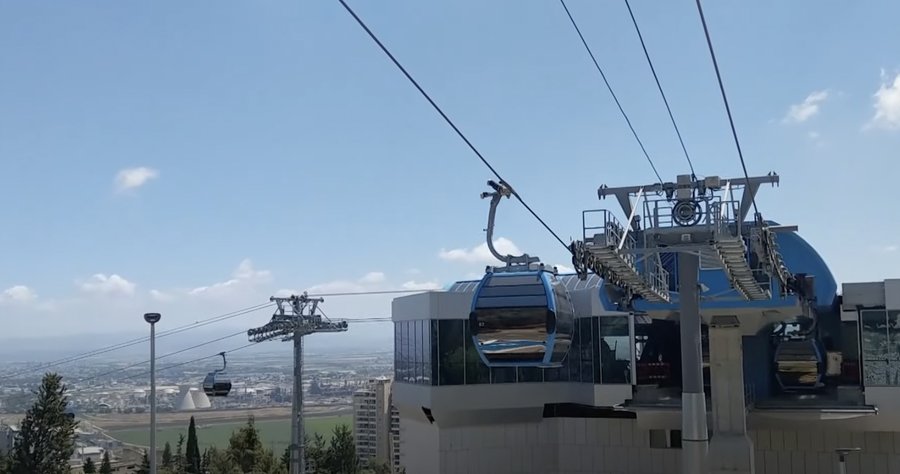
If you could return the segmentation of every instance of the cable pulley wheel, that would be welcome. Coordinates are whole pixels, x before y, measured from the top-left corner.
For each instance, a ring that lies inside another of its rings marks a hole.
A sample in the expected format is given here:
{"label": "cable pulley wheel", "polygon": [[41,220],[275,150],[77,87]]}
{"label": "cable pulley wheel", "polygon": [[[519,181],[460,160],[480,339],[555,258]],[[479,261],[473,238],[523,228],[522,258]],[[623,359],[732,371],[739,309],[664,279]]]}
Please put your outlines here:
{"label": "cable pulley wheel", "polygon": [[683,227],[693,226],[697,224],[702,217],[702,209],[699,203],[693,200],[684,200],[678,202],[674,207],[672,213],[672,217],[676,224]]}

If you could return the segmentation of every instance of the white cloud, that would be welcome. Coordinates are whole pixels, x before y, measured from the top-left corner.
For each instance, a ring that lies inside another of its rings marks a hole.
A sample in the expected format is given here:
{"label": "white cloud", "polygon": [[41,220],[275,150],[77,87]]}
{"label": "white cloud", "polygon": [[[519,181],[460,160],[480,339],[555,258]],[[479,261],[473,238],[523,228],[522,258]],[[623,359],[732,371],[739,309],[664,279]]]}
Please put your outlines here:
{"label": "white cloud", "polygon": [[0,302],[4,302],[25,303],[33,301],[38,297],[35,291],[28,287],[23,285],[16,285],[4,290],[0,295]]}
{"label": "white cloud", "polygon": [[158,178],[159,174],[158,170],[145,167],[124,169],[118,172],[114,180],[117,191],[121,192],[136,189],[142,186],[150,180]]}
{"label": "white cloud", "polygon": [[561,264],[557,264],[553,266],[557,267],[556,268],[558,273],[562,274],[569,273],[574,273],[575,271],[573,268],[566,265]]}
{"label": "white cloud", "polygon": [[828,98],[828,91],[823,90],[810,93],[801,103],[790,106],[786,115],[783,119],[783,123],[802,123],[809,119],[818,113],[820,109],[820,105]]}
{"label": "white cloud", "polygon": [[403,289],[412,290],[436,290],[441,288],[441,285],[436,281],[418,282],[414,280],[405,282],[401,285]]}
{"label": "white cloud", "polygon": [[816,131],[811,131],[807,133],[808,137],[809,138],[815,141],[821,137],[820,133]]}
{"label": "white cloud", "polygon": [[896,245],[888,245],[883,248],[884,253],[885,252],[896,252],[900,250],[900,246]]}
{"label": "white cloud", "polygon": [[269,281],[271,277],[271,272],[267,270],[258,270],[254,269],[251,259],[243,259],[232,274],[232,278],[206,286],[198,287],[188,291],[188,294],[193,295],[209,294],[220,295],[231,292],[235,288],[240,286],[253,285]]}
{"label": "white cloud", "polygon": [[879,89],[874,95],[875,101],[874,106],[875,110],[875,114],[870,123],[870,126],[875,126],[886,129],[900,129],[900,73],[897,74],[892,81],[884,81],[886,74],[882,71],[883,82]]}
{"label": "white cloud", "polygon": [[150,293],[151,297],[157,301],[164,302],[168,302],[174,299],[174,295],[155,289],[151,289],[149,293]]}
{"label": "white cloud", "polygon": [[[486,242],[469,249],[460,248],[448,250],[441,249],[439,253],[439,257],[444,260],[467,263],[479,263],[487,265],[491,264],[495,265],[500,263],[493,256],[490,252]],[[522,253],[514,243],[508,239],[501,237],[494,241],[494,245],[497,251],[501,254],[521,255]]]}
{"label": "white cloud", "polygon": [[112,294],[133,295],[136,286],[135,284],[116,274],[108,275],[98,273],[92,276],[86,281],[80,283],[79,286],[82,291],[89,293],[113,295]]}
{"label": "white cloud", "polygon": [[372,284],[381,283],[385,281],[387,276],[382,272],[370,272],[363,276],[359,281],[364,284]]}

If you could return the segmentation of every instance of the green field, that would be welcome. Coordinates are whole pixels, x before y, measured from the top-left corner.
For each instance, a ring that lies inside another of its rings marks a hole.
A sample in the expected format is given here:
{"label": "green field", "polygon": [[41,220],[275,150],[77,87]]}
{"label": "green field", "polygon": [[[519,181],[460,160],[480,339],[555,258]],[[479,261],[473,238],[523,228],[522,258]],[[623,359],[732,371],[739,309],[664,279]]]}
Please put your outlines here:
{"label": "green field", "polygon": [[[280,455],[289,444],[291,431],[289,420],[275,420],[273,421],[256,421],[255,425],[259,431],[264,447],[273,449],[276,455]],[[238,422],[207,425],[198,424],[197,429],[198,442],[201,450],[209,446],[215,446],[221,448],[227,447],[231,433],[247,422]],[[342,416],[312,417],[305,419],[305,431],[310,438],[317,432],[329,440],[334,427],[341,424],[352,425],[352,415],[340,415]],[[145,429],[130,429],[126,430],[110,430],[108,434],[126,443],[144,446],[149,445],[149,431]],[[187,437],[187,421],[183,428],[165,428],[157,431],[157,444],[160,450],[168,440],[174,452],[180,433]]]}

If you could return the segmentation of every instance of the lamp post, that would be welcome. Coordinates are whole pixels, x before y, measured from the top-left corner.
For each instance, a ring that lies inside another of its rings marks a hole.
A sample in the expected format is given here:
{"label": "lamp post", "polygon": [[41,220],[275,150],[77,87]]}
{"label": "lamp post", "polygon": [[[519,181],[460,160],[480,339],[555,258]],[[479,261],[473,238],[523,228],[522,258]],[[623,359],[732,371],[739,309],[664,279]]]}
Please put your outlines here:
{"label": "lamp post", "polygon": [[160,313],[144,313],[144,320],[150,324],[150,421],[150,451],[149,456],[150,470],[150,474],[157,474],[156,461],[156,392],[155,369],[155,325],[161,318]]}
{"label": "lamp post", "polygon": [[835,450],[838,455],[839,460],[838,471],[841,474],[846,474],[846,459],[848,455],[853,453],[860,452],[862,448],[856,447],[851,448],[838,448]]}

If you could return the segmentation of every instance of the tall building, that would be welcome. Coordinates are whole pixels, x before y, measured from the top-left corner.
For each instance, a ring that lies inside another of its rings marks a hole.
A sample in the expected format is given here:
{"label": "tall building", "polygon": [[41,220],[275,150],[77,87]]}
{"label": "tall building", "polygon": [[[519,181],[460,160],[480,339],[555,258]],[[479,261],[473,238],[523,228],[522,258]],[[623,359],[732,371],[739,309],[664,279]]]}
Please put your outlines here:
{"label": "tall building", "polygon": [[399,459],[399,414],[391,403],[391,391],[392,383],[390,378],[384,377],[370,380],[367,387],[356,391],[353,396],[354,416],[354,436],[357,456],[360,464],[364,465],[371,461],[390,464],[397,470]]}
{"label": "tall building", "polygon": [[[411,473],[657,474],[682,472],[682,452],[704,438],[688,435],[708,432],[709,473],[816,474],[838,472],[839,448],[855,449],[845,457],[847,473],[900,473],[900,342],[900,279],[839,285],[822,258],[794,229],[777,232],[777,244],[790,271],[814,276],[815,300],[809,314],[795,295],[780,293],[775,281],[758,280],[773,287],[769,298],[751,301],[737,295],[727,275],[711,260],[701,261],[699,271],[701,331],[696,343],[701,349],[703,394],[707,409],[705,430],[685,423],[681,412],[694,401],[683,394],[678,303],[635,300],[630,307],[621,305],[618,287],[592,274],[585,281],[574,275],[539,276],[527,288],[516,283],[491,286],[490,280],[456,282],[449,289],[395,298],[391,307],[395,331],[395,370],[393,402],[399,410],[401,439],[400,462]],[[536,301],[533,306],[546,312],[549,305],[568,298],[575,313],[572,324],[558,317],[544,326],[544,313],[527,314],[526,308],[485,316],[504,303],[503,298]],[[563,358],[560,366],[536,367],[532,364],[492,363],[550,356]],[[562,347],[550,345],[535,356],[529,339],[552,332]],[[553,279],[545,295],[536,289],[542,278]],[[663,264],[673,266],[675,259],[663,255]],[[486,296],[495,299],[489,304],[479,304]],[[668,288],[677,295],[676,280]]]}

